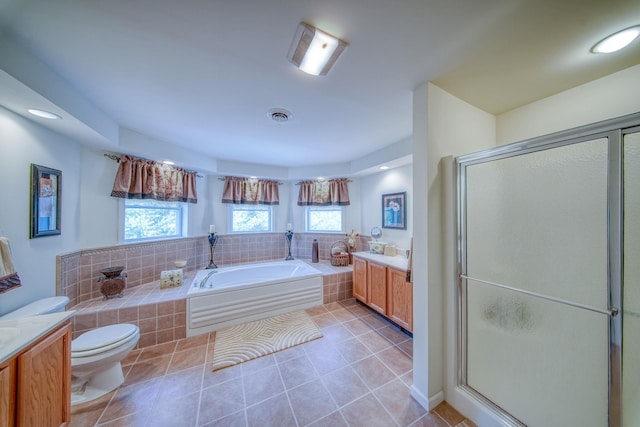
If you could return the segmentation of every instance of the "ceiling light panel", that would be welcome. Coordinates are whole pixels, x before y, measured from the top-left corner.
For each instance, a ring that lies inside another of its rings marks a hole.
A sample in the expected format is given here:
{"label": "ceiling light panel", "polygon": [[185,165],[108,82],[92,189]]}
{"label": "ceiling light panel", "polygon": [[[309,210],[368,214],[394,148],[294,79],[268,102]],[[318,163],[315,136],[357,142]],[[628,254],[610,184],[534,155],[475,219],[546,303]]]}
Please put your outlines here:
{"label": "ceiling light panel", "polygon": [[591,50],[594,53],[611,53],[622,49],[628,45],[640,35],[640,25],[628,28],[613,34],[598,42]]}
{"label": "ceiling light panel", "polygon": [[347,43],[325,32],[305,23],[300,23],[297,30],[287,56],[290,61],[304,72],[314,75],[326,75],[335,63],[340,55],[347,48]]}

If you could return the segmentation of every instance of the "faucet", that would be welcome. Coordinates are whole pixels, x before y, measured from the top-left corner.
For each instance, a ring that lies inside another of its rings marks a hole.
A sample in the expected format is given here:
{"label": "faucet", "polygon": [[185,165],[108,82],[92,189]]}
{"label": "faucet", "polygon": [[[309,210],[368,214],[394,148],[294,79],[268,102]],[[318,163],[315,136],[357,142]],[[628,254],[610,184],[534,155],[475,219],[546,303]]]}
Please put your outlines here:
{"label": "faucet", "polygon": [[207,283],[211,275],[217,273],[217,270],[211,270],[207,275],[200,283],[200,288],[204,288],[206,283]]}

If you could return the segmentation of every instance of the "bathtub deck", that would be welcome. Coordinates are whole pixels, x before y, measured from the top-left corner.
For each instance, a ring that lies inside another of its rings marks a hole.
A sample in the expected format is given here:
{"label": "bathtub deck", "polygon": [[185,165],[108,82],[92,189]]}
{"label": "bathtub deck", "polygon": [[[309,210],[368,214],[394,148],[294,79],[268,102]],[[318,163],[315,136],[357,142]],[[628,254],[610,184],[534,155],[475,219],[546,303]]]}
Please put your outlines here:
{"label": "bathtub deck", "polygon": [[[195,270],[184,271],[182,287],[161,289],[159,280],[149,283],[125,289],[124,297],[105,300],[96,298],[82,302],[68,309],[77,310],[73,322],[73,338],[86,331],[98,327],[118,323],[132,323],[140,327],[141,337],[137,347],[140,348],[186,338],[186,294],[195,275]],[[345,300],[352,297],[352,266],[334,267],[327,260],[309,264],[323,273],[323,304]]]}

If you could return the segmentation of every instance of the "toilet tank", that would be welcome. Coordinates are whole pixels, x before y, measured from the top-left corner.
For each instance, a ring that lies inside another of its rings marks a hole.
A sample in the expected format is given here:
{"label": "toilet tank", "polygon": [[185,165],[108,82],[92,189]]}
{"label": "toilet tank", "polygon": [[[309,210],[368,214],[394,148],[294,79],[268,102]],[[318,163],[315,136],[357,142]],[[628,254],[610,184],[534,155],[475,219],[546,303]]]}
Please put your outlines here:
{"label": "toilet tank", "polygon": [[0,317],[0,320],[7,320],[31,316],[46,314],[65,311],[65,307],[69,302],[69,298],[65,296],[57,296],[55,297],[50,297],[37,300]]}

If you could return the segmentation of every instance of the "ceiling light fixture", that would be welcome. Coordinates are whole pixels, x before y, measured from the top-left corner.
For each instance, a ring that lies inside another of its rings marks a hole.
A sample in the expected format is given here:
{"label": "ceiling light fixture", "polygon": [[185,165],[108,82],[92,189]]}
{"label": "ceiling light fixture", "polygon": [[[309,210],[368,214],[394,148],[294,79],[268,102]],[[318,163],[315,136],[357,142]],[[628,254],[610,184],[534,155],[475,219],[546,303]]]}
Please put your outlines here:
{"label": "ceiling light fixture", "polygon": [[599,42],[591,48],[591,53],[611,53],[622,49],[628,45],[640,35],[640,24],[617,32],[607,37]]}
{"label": "ceiling light fixture", "polygon": [[61,119],[61,116],[58,115],[54,113],[47,111],[44,110],[31,108],[31,109],[26,110],[31,114],[41,118],[56,120]]}
{"label": "ceiling light fixture", "polygon": [[168,165],[172,165],[176,164],[174,162],[169,160],[166,160],[161,163]]}
{"label": "ceiling light fixture", "polygon": [[388,170],[389,168],[389,166],[383,165],[384,166],[380,166],[380,170]]}
{"label": "ceiling light fixture", "polygon": [[298,27],[291,46],[288,53],[287,58],[302,71],[312,75],[326,75],[342,53],[347,48],[347,43],[331,35],[308,24],[301,22]]}

